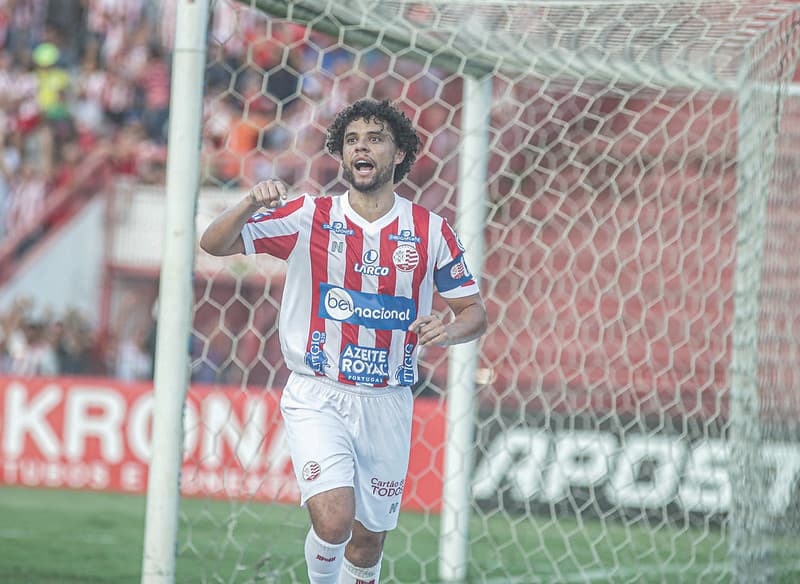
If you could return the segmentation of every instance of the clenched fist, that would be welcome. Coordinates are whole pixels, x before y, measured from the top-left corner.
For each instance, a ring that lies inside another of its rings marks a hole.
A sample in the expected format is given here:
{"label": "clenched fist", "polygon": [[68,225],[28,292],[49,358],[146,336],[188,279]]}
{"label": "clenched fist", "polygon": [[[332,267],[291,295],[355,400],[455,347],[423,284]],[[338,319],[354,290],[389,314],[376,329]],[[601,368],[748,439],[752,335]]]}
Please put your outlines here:
{"label": "clenched fist", "polygon": [[250,203],[259,207],[264,207],[271,209],[281,207],[286,201],[288,197],[286,185],[280,179],[269,179],[259,183],[252,188],[248,194]]}

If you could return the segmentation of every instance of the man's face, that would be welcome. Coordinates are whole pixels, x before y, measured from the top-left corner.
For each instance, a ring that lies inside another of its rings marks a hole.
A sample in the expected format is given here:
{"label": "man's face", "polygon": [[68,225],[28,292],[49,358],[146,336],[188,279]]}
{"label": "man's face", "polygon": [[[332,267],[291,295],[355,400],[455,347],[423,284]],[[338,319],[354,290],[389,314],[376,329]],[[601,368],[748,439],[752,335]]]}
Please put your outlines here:
{"label": "man's face", "polygon": [[405,153],[398,150],[388,125],[380,120],[357,119],[348,124],[344,136],[342,151],[342,163],[345,179],[356,189],[362,192],[374,192],[387,184],[392,184],[395,166],[404,160]]}

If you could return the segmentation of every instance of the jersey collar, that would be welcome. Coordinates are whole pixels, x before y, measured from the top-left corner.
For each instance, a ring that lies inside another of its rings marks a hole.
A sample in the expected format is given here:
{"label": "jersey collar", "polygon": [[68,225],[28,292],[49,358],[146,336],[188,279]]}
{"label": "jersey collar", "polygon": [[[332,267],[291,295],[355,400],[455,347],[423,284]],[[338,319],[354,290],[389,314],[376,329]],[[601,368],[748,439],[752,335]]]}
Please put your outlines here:
{"label": "jersey collar", "polygon": [[393,204],[389,211],[375,221],[371,222],[365,219],[354,210],[352,208],[349,202],[349,190],[342,195],[342,204],[345,215],[354,223],[366,232],[376,232],[388,225],[394,220],[398,212],[399,200],[399,196],[395,191]]}

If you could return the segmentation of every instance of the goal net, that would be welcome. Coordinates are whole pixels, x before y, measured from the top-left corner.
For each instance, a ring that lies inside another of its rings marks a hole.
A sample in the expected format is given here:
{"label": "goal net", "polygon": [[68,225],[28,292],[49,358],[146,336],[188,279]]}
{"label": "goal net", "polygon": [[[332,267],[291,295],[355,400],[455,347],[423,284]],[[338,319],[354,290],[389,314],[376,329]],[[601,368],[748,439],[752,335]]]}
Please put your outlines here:
{"label": "goal net", "polygon": [[[800,101],[793,83],[800,45],[800,6],[779,0],[677,1],[427,1],[308,0],[295,2],[218,0],[211,5],[204,113],[199,229],[261,179],[280,176],[294,194],[344,191],[337,161],[324,150],[325,130],[341,107],[361,97],[392,100],[414,121],[424,145],[416,165],[396,191],[460,225],[464,192],[478,190],[481,230],[463,242],[475,254],[490,321],[474,367],[456,369],[446,349],[427,350],[421,358],[411,463],[398,528],[388,536],[381,582],[536,582],[773,581],[800,575],[797,557],[800,461],[800,288],[797,175],[800,164]],[[282,296],[283,264],[266,257],[216,259],[197,253],[192,365],[194,386],[187,404],[177,578],[178,582],[306,582],[301,546],[309,520],[299,508],[277,405],[278,394],[288,374],[280,355],[276,324]],[[469,450],[461,459],[467,494],[466,523],[445,528],[448,430],[449,385],[463,373],[474,388],[475,408],[467,408]],[[444,553],[448,541],[458,541],[466,555]],[[484,148],[468,153],[464,143],[477,136]]]}

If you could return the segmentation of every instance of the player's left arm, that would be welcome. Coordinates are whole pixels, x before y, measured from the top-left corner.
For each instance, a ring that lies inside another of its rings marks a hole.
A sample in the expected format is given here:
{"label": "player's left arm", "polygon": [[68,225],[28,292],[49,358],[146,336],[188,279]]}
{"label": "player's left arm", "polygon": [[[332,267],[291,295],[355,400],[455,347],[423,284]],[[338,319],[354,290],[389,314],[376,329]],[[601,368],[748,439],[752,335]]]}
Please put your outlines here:
{"label": "player's left arm", "polygon": [[480,293],[458,298],[444,298],[453,313],[453,319],[446,324],[436,315],[432,314],[418,317],[409,327],[410,331],[418,334],[419,346],[434,345],[446,346],[468,342],[481,336],[487,328],[487,320],[485,308]]}

